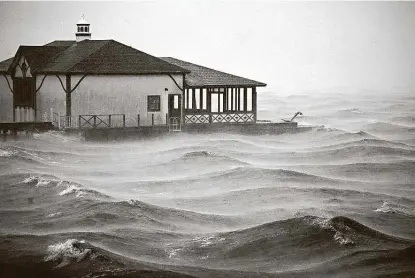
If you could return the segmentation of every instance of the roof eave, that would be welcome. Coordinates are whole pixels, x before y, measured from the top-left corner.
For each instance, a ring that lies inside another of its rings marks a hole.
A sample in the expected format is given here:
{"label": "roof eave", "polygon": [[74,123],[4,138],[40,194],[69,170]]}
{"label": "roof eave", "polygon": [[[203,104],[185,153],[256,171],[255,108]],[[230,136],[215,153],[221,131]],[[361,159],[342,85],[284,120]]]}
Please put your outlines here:
{"label": "roof eave", "polygon": [[268,85],[264,83],[257,83],[255,84],[203,84],[191,85],[187,85],[187,87],[196,87],[194,88],[207,87],[211,88],[218,87],[264,87]]}
{"label": "roof eave", "polygon": [[62,74],[67,75],[65,74],[80,75],[86,75],[84,74],[93,75],[156,75],[175,74],[182,74],[191,73],[189,72],[177,71],[157,72],[130,72],[132,73],[124,72],[107,72],[87,71],[44,71],[40,70],[35,72],[38,74],[44,74],[53,75]]}

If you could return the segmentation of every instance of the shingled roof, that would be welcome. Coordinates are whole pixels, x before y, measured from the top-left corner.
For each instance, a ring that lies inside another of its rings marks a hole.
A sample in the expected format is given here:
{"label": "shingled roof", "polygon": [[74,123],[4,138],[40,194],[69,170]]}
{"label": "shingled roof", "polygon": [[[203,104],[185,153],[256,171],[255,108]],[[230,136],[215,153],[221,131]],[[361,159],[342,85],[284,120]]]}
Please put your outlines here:
{"label": "shingled roof", "polygon": [[70,73],[75,74],[159,74],[188,73],[189,71],[143,52],[113,40],[85,40],[77,43],[73,41],[55,41],[43,46],[21,46],[10,64],[8,59],[0,63],[0,70],[3,69],[4,73],[9,72],[18,61],[21,54],[28,60],[32,73],[55,74],[66,74]]}
{"label": "shingled roof", "polygon": [[244,78],[170,57],[166,57],[158,58],[113,40],[84,40],[80,42],[72,41],[54,41],[43,46],[20,46],[17,53],[14,58],[11,58],[0,63],[0,73],[10,73],[22,54],[28,60],[32,73],[55,74],[166,74],[186,74],[186,85],[191,87],[214,86],[267,86],[264,83]]}
{"label": "shingled roof", "polygon": [[20,46],[9,68],[15,66],[18,62],[18,60],[22,54],[28,62],[31,69],[33,73],[42,71],[45,64],[52,60],[56,57],[62,52],[66,49],[66,47],[48,46]]}
{"label": "shingled roof", "polygon": [[8,70],[10,66],[14,59],[14,57],[13,57],[11,58],[10,58],[1,62],[0,63],[0,74],[7,74],[8,72]]}
{"label": "shingled roof", "polygon": [[190,74],[186,74],[186,85],[190,87],[215,86],[266,86],[266,84],[264,83],[248,79],[230,74],[202,66],[170,57],[160,57],[165,61],[173,64],[190,71]]}
{"label": "shingled roof", "polygon": [[60,46],[69,47],[77,43],[76,42],[75,40],[56,40],[54,41],[49,43],[44,46]]}
{"label": "shingled roof", "polygon": [[[110,74],[154,74],[177,73],[189,73],[189,71],[178,66],[167,62],[163,60],[113,40],[103,41],[102,45],[98,47],[93,44],[92,41],[85,40],[76,44],[76,47],[70,47],[64,54],[75,55],[87,53],[88,49],[95,48],[91,55],[86,56],[68,70],[69,72],[74,73]],[[74,48],[76,53],[69,53]],[[77,48],[82,51],[76,51]]]}

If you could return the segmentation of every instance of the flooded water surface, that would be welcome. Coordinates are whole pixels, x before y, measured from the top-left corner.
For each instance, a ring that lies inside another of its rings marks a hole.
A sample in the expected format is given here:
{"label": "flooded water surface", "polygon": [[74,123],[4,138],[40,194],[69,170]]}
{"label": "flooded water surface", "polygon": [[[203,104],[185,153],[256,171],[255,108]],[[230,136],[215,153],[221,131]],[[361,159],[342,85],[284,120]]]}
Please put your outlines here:
{"label": "flooded water surface", "polygon": [[22,139],[0,143],[0,261],[8,275],[19,277],[174,277],[178,276],[211,277],[376,277],[384,275],[415,276],[415,99],[414,95],[392,94],[387,96],[309,95],[282,97],[272,93],[263,93],[259,98],[259,118],[277,121],[300,111],[305,114],[297,119],[300,125],[317,126],[308,132],[278,135],[190,134],[181,133],[151,140],[135,140],[115,142],[89,142],[57,132],[35,134],[33,139]]}

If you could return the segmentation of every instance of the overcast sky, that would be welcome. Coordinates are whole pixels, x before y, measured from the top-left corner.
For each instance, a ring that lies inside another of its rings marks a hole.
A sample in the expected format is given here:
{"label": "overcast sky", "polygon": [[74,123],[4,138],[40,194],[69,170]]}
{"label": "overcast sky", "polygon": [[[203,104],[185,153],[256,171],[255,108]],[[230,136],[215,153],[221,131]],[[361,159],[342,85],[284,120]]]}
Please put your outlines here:
{"label": "overcast sky", "polygon": [[283,94],[298,94],[309,92],[376,90],[380,91],[415,90],[415,2],[293,2],[253,1],[174,1],[103,2],[0,2],[0,60],[14,56],[19,45],[41,45],[54,40],[75,40],[76,23],[84,13],[91,26],[92,39],[114,39],[155,56],[171,56],[267,83],[265,90]]}

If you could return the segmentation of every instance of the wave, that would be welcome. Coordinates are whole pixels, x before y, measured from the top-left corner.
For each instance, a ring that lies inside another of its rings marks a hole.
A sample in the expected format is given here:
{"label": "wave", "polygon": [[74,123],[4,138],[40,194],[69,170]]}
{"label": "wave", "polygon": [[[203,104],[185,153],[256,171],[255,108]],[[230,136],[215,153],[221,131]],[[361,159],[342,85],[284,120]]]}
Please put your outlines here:
{"label": "wave", "polygon": [[357,115],[361,116],[367,114],[360,109],[358,108],[352,108],[350,109],[345,109],[339,110],[336,112],[337,116],[344,117],[357,116]]}
{"label": "wave", "polygon": [[410,127],[415,127],[415,116],[399,116],[391,118],[392,123],[395,123],[404,126],[404,125]]}
{"label": "wave", "polygon": [[371,123],[366,125],[365,130],[369,130],[367,131],[382,133],[382,132],[389,133],[395,133],[399,134],[403,133],[403,134],[407,133],[411,133],[411,134],[415,133],[415,127],[409,127],[391,123],[383,122],[374,122],[376,123]]}
{"label": "wave", "polygon": [[223,242],[223,250],[217,251],[217,256],[237,260],[245,261],[251,259],[257,259],[266,260],[264,256],[275,259],[276,261],[283,260],[304,264],[305,263],[312,263],[312,258],[318,257],[319,261],[327,259],[339,253],[344,248],[355,250],[365,248],[373,249],[404,248],[411,244],[414,244],[414,241],[384,234],[360,223],[350,218],[341,216],[327,219],[311,216],[300,217],[281,221],[273,222],[247,229],[218,235],[226,239]]}
{"label": "wave", "polygon": [[365,158],[382,156],[388,159],[405,158],[415,158],[415,149],[411,149],[394,147],[366,145],[357,145],[351,144],[349,145],[337,146],[338,148],[326,150],[313,151],[309,154],[312,156],[315,156],[321,159],[325,158],[333,160],[338,159],[343,159],[350,160],[356,157],[361,157]]}
{"label": "wave", "polygon": [[[19,236],[2,236],[0,242],[0,263],[2,266],[2,274],[8,277],[82,277],[164,277],[168,278],[179,277],[188,278],[195,277],[170,270],[168,266],[152,263],[142,262],[132,259],[127,256],[120,255],[95,245],[85,240],[80,240],[72,238],[59,240],[57,236],[38,236],[23,235]],[[4,251],[8,251],[6,257]],[[46,244],[47,248],[43,249]]]}
{"label": "wave", "polygon": [[[160,234],[156,230],[145,232],[133,229],[128,233],[122,229],[112,233],[93,233],[89,232],[56,234],[34,237],[29,235],[11,236],[1,236],[0,249],[11,248],[11,252],[7,256],[8,264],[5,269],[10,269],[10,262],[21,265],[25,258],[18,255],[28,248],[32,254],[37,254],[37,263],[36,268],[40,264],[49,271],[76,271],[72,277],[84,277],[89,274],[105,273],[114,275],[124,273],[137,274],[139,270],[172,271],[203,277],[227,277],[232,273],[231,277],[262,277],[278,275],[289,275],[293,269],[307,268],[312,273],[321,270],[317,265],[321,266],[323,261],[350,260],[352,265],[364,260],[360,256],[354,260],[353,255],[365,250],[369,252],[378,252],[382,250],[398,250],[394,253],[411,254],[414,241],[385,234],[364,225],[353,219],[341,216],[332,218],[323,218],[312,216],[306,216],[280,221],[276,221],[246,229],[228,232],[197,235],[191,234],[183,234],[178,238],[170,237],[170,234]],[[0,261],[6,259],[0,256]],[[405,259],[411,261],[411,256]],[[162,266],[163,261],[168,264]],[[380,264],[371,264],[376,267]]]}
{"label": "wave", "polygon": [[[374,162],[368,163],[366,162],[352,163],[340,165],[325,165],[325,173],[329,173],[328,176],[335,178],[346,180],[365,181],[375,184],[389,184],[392,190],[396,188],[392,185],[400,185],[400,187],[413,184],[413,180],[415,179],[415,174],[413,171],[415,164],[415,160],[398,160],[391,162]],[[308,167],[311,169],[314,167]]]}
{"label": "wave", "polygon": [[58,263],[57,268],[62,267],[68,265],[73,261],[79,262],[85,259],[86,257],[91,255],[91,249],[85,248],[81,245],[85,243],[85,240],[68,239],[67,241],[55,244],[48,246],[47,250],[48,254],[45,259],[46,262],[51,261]]}
{"label": "wave", "polygon": [[[387,147],[392,148],[399,148],[404,149],[415,150],[414,146],[403,143],[385,140],[370,138],[362,138],[364,139],[355,140],[351,140],[351,141],[328,145],[317,147],[318,149],[325,150],[330,150],[341,149],[346,147],[363,146]],[[316,148],[309,148],[310,152],[311,151]]]}

